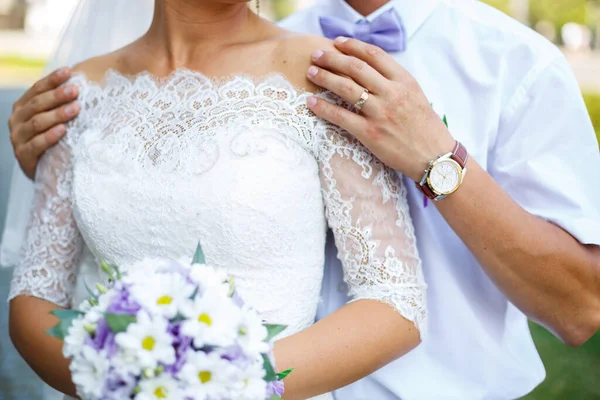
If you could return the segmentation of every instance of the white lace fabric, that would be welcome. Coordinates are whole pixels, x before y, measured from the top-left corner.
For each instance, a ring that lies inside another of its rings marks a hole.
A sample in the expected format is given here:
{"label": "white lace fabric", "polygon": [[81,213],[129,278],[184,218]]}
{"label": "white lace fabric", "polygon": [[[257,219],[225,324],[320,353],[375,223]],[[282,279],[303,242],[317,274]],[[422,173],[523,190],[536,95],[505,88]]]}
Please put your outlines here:
{"label": "white lace fabric", "polygon": [[287,324],[286,336],[312,325],[316,311],[323,272],[326,225],[333,230],[349,289],[354,299],[372,299],[388,304],[417,326],[423,336],[426,325],[425,285],[402,180],[341,129],[316,118],[306,107],[307,93],[296,89],[283,75],[271,75],[262,79],[240,76],[214,81],[197,72],[181,69],[160,81],[145,73],[131,78],[109,70],[103,85],[90,82],[82,74],[72,79],[80,88],[81,115],[69,127],[66,137],[43,157],[37,171],[35,200],[21,261],[14,274],[9,299],[22,294],[38,297],[67,308],[79,300],[75,288],[79,255],[85,242],[95,256],[120,265],[148,256],[179,257],[193,254],[197,242],[201,241],[209,262],[225,269],[235,277],[241,295],[271,322]]}

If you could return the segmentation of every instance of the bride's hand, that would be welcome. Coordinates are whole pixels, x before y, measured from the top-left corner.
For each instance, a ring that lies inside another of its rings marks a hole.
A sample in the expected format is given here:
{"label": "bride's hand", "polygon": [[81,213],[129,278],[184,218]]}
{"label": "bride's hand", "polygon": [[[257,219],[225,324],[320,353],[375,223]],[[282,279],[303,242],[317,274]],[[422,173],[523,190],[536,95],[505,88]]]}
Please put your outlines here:
{"label": "bride's hand", "polygon": [[79,112],[79,106],[73,101],[77,98],[78,92],[77,87],[70,85],[61,86],[72,76],[69,68],[61,68],[37,82],[14,103],[13,112],[8,121],[11,142],[17,159],[23,171],[30,179],[34,178],[39,159],[46,150],[59,141],[66,131],[65,123],[74,118]]}

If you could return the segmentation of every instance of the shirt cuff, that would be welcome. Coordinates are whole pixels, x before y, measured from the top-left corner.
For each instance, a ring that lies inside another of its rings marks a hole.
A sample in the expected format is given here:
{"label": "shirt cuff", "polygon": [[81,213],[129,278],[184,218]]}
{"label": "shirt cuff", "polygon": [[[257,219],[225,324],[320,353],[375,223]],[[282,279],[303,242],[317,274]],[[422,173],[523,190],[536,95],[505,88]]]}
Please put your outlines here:
{"label": "shirt cuff", "polygon": [[600,220],[596,220],[588,218],[543,218],[562,228],[570,234],[582,244],[587,245],[595,245],[600,246]]}

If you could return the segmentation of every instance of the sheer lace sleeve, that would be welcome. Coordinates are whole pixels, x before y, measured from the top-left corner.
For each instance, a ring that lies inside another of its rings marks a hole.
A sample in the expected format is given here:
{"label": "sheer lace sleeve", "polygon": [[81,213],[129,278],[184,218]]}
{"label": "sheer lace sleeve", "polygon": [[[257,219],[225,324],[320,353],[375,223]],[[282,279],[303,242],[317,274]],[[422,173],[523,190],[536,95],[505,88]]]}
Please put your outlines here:
{"label": "sheer lace sleeve", "polygon": [[29,295],[49,301],[63,307],[70,307],[75,283],[77,262],[83,243],[73,216],[71,194],[72,178],[70,141],[80,127],[78,123],[72,123],[66,136],[55,146],[47,151],[42,157],[38,166],[35,181],[35,193],[26,235],[21,252],[19,263],[14,272],[9,295],[9,300],[19,295]]}
{"label": "sheer lace sleeve", "polygon": [[327,123],[320,151],[320,161],[322,184],[328,224],[333,231],[340,259],[344,269],[344,277],[353,300],[370,299],[381,301],[393,307],[405,318],[413,322],[423,337],[426,324],[426,288],[406,197],[406,189],[396,172],[384,166],[359,142],[340,128]]}

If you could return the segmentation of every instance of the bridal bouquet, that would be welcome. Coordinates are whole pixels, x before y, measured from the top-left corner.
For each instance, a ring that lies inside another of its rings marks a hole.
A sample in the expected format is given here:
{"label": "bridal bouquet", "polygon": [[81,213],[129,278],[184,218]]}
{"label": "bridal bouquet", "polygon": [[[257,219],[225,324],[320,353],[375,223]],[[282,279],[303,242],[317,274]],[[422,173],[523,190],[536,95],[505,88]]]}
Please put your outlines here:
{"label": "bridal bouquet", "polygon": [[292,370],[276,374],[271,361],[272,338],[285,329],[284,325],[265,325],[256,312],[244,304],[236,293],[233,280],[220,271],[205,264],[202,252],[199,246],[192,263],[162,260],[146,260],[130,266],[122,272],[118,267],[102,263],[102,269],[110,276],[107,286],[98,284],[96,294],[89,290],[91,298],[78,310],[61,310],[54,312],[61,322],[48,333],[64,341],[63,355],[71,359],[70,369],[79,396],[84,400],[150,399],[199,400],[278,400],[283,392],[282,381]]}

